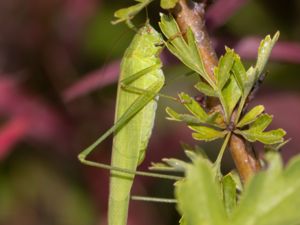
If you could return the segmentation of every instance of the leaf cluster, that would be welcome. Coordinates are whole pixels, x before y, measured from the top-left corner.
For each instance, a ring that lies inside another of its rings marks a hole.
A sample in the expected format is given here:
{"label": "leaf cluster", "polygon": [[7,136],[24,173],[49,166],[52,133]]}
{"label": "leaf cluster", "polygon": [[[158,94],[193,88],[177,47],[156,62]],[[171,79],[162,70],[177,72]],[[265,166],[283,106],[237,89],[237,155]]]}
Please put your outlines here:
{"label": "leaf cluster", "polygon": [[268,167],[253,177],[247,184],[241,196],[236,191],[237,184],[235,176],[231,173],[225,176],[220,180],[216,179],[215,172],[213,165],[209,160],[198,155],[191,156],[192,164],[185,163],[185,171],[186,175],[185,179],[178,181],[175,186],[175,192],[178,203],[178,210],[183,216],[180,224],[197,225],[224,225],[228,224],[233,225],[288,225],[299,224],[300,220],[300,215],[297,208],[300,204],[300,182],[298,178],[300,175],[300,156],[294,158],[284,170],[282,161],[278,152],[269,152],[267,156]]}
{"label": "leaf cluster", "polygon": [[273,47],[279,36],[278,31],[273,38],[267,36],[261,43],[258,52],[258,58],[255,66],[246,70],[238,55],[232,49],[226,48],[226,52],[220,59],[218,65],[214,69],[214,80],[209,76],[205,70],[203,59],[199,53],[194,35],[189,28],[185,37],[181,34],[175,19],[171,16],[161,14],[160,28],[167,39],[166,46],[172,53],[188,67],[199,74],[201,80],[194,86],[198,91],[207,96],[215,97],[220,101],[222,108],[216,108],[209,111],[202,106],[186,93],[180,93],[179,98],[184,106],[191,114],[181,114],[176,112],[170,108],[165,109],[168,115],[168,119],[176,121],[182,121],[186,123],[190,129],[194,131],[192,135],[194,139],[198,140],[211,141],[223,137],[227,134],[232,132],[236,134],[241,135],[250,142],[258,141],[269,145],[283,142],[283,136],[286,134],[284,130],[280,129],[265,131],[271,122],[273,117],[264,112],[264,107],[260,105],[256,106],[243,116],[242,113],[249,97],[260,81],[260,77]]}
{"label": "leaf cluster", "polygon": [[[135,0],[137,3],[128,7],[119,9],[114,13],[114,17],[116,18],[113,22],[112,20],[112,24],[118,24],[116,23],[126,22],[126,23],[130,28],[134,28],[134,26],[131,21],[136,15],[150,4],[150,3],[155,0]],[[160,4],[161,8],[165,9],[169,9],[174,8],[178,0],[160,0]]]}

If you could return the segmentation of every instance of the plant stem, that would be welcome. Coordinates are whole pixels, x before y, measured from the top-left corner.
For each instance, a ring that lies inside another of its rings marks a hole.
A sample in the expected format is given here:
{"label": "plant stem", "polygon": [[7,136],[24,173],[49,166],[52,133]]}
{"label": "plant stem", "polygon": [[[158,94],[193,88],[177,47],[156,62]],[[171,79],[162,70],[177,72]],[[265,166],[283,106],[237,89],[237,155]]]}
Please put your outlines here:
{"label": "plant stem", "polygon": [[237,134],[232,134],[229,144],[230,148],[229,148],[238,172],[240,176],[243,183],[244,183],[250,179],[254,174],[260,170],[260,164],[256,157],[256,156],[253,151],[252,147],[249,142],[245,141],[245,139],[240,136],[235,135]]}
{"label": "plant stem", "polygon": [[196,3],[190,0],[179,0],[173,12],[174,17],[175,17],[178,24],[182,33],[182,34],[186,34],[188,27],[191,28],[195,36],[200,54],[203,59],[205,69],[211,80],[216,81],[214,74],[214,68],[218,63],[218,59],[213,47],[205,26],[204,15],[205,11],[204,9],[205,5],[202,3]]}
{"label": "plant stem", "polygon": [[[197,3],[190,0],[179,0],[173,12],[174,15],[182,33],[185,34],[189,26],[191,28],[195,36],[200,54],[203,59],[205,70],[212,80],[216,80],[213,70],[218,63],[218,59],[214,50],[212,44],[211,40],[206,30],[204,18],[205,10],[204,11],[205,5],[202,3]],[[244,183],[261,168],[256,156],[252,153],[252,149],[249,143],[242,137],[232,134],[229,141],[229,146],[232,157],[234,161],[239,174],[241,178]],[[221,103],[214,101],[216,100],[211,100],[209,107],[214,107]],[[242,109],[239,109],[239,114],[241,114]],[[233,114],[237,115],[236,110]],[[235,121],[235,115],[232,121]]]}
{"label": "plant stem", "polygon": [[220,168],[221,162],[223,156],[227,146],[230,138],[231,136],[231,132],[229,132],[226,136],[221,148],[217,158],[214,164],[215,164],[216,167]]}

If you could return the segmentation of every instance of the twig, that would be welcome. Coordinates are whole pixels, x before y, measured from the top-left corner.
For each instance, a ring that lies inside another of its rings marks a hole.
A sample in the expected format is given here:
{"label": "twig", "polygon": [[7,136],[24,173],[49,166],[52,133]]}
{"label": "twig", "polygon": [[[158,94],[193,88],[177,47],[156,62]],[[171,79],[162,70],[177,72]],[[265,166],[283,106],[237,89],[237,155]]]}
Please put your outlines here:
{"label": "twig", "polygon": [[[197,3],[190,0],[179,0],[173,12],[175,18],[183,34],[184,34],[189,26],[195,35],[197,41],[198,47],[200,53],[203,58],[205,69],[212,79],[215,79],[213,71],[214,67],[217,65],[218,61],[215,51],[213,48],[211,40],[206,30],[204,18],[205,10],[204,11],[205,5],[202,3]],[[230,151],[236,166],[239,174],[243,182],[245,182],[254,174],[260,169],[259,163],[255,156],[252,152],[252,148],[250,144],[243,138],[236,135],[232,135],[230,139],[229,144]]]}

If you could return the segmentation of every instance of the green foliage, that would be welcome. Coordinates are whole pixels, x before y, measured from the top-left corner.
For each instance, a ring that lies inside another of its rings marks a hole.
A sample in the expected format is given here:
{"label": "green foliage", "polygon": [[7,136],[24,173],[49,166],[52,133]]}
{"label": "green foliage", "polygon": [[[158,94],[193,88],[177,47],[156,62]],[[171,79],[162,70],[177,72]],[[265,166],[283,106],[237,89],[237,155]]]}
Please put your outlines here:
{"label": "green foliage", "polygon": [[185,219],[183,218],[185,217],[181,217],[180,222],[179,220],[179,225],[188,225]]}
{"label": "green foliage", "polygon": [[238,207],[233,216],[233,224],[254,225],[288,225],[299,224],[300,220],[299,208],[300,202],[300,157],[298,156],[291,161],[283,171],[283,167],[279,153],[272,153],[267,155],[269,165],[267,170],[261,172],[252,178],[252,179],[246,186]]}
{"label": "green foliage", "polygon": [[247,72],[247,76],[243,77],[245,81],[244,85],[245,89],[244,95],[248,95],[250,92],[254,84],[259,78],[264,69],[269,57],[273,47],[279,37],[279,32],[277,32],[272,39],[269,34],[265,39],[261,41],[258,51],[258,55],[257,60],[255,67],[250,67]]}
{"label": "green foliage", "polygon": [[211,86],[204,82],[200,81],[195,85],[195,88],[200,92],[207,96],[216,97],[217,97],[217,93],[215,91]]}
{"label": "green foliage", "polygon": [[222,138],[229,132],[224,129],[223,123],[219,121],[220,119],[220,113],[208,114],[201,106],[201,105],[188,95],[185,93],[179,93],[179,97],[182,103],[188,111],[189,111],[194,115],[184,114],[180,114],[176,112],[172,109],[167,106],[166,111],[169,116],[167,119],[175,121],[182,121],[186,123],[191,130],[196,131],[192,135],[194,139],[198,140],[211,141],[217,139]]}
{"label": "green foliage", "polygon": [[234,76],[230,76],[230,77],[224,88],[222,89],[220,94],[219,95],[220,100],[224,109],[226,119],[228,122],[230,118],[232,113],[238,102],[241,96],[241,91],[238,85]]}
{"label": "green foliage", "polygon": [[225,209],[223,205],[222,198],[222,192],[219,184],[215,177],[212,165],[208,160],[198,157],[194,162],[194,163],[187,166],[185,179],[176,183],[175,188],[175,194],[178,201],[178,209],[179,211],[186,221],[186,224],[191,225],[199,225],[203,224],[210,225],[224,225],[228,224],[227,220],[228,221]]}
{"label": "green foliage", "polygon": [[262,115],[255,119],[253,123],[251,124],[249,129],[245,130],[235,130],[234,132],[241,135],[248,140],[252,142],[257,141],[259,141],[265,144],[274,144],[283,142],[283,137],[286,133],[283,129],[279,129],[265,132],[264,131],[271,122],[273,117],[267,114],[262,114]]}
{"label": "green foliage", "polygon": [[179,95],[180,100],[187,110],[193,114],[193,116],[188,114],[179,114],[172,109],[168,107],[167,106],[166,111],[169,116],[167,119],[177,121],[182,121],[189,125],[206,124],[210,126],[216,127],[219,128],[225,128],[223,124],[220,120],[221,115],[217,112],[211,113],[213,114],[209,114],[202,108],[203,107],[197,103],[194,99],[187,94],[182,92]]}
{"label": "green foliage", "polygon": [[[261,41],[258,51],[258,56],[257,61],[255,67],[257,71],[257,75],[259,76],[263,71],[270,55],[273,47],[274,45],[277,41],[279,37],[280,33],[278,31],[274,36],[272,39],[269,34],[267,37],[266,35],[265,39]],[[258,78],[257,76],[256,79]]]}
{"label": "green foliage", "polygon": [[207,73],[204,68],[204,64],[198,50],[195,39],[194,35],[190,29],[188,29],[186,34],[187,42],[184,38],[175,20],[172,16],[168,16],[164,14],[160,14],[161,18],[159,25],[164,35],[166,36],[167,40],[165,43],[170,52],[175,55],[178,59],[188,67],[196,72],[213,87],[215,86],[214,82]]}
{"label": "green foliage", "polygon": [[217,78],[217,86],[219,90],[222,90],[224,86],[227,82],[231,75],[231,72],[230,74],[234,61],[234,52],[231,50],[227,48],[226,51],[225,55],[220,58],[219,61],[218,67],[216,67],[214,72]]}
{"label": "green foliage", "polygon": [[264,106],[260,105],[256,106],[252,109],[241,119],[237,125],[237,127],[241,127],[240,128],[253,122],[254,122],[261,113],[264,112]]}
{"label": "green foliage", "polygon": [[227,134],[227,130],[221,131],[209,127],[201,126],[190,126],[188,127],[197,133],[192,133],[192,137],[196,140],[211,141],[221,138],[222,138]]}
{"label": "green foliage", "polygon": [[207,121],[209,116],[208,115],[205,111],[195,100],[185,93],[183,93],[183,92],[179,94],[179,97],[184,106],[195,116],[200,120],[203,122],[205,122]]}
{"label": "green foliage", "polygon": [[[216,97],[221,101],[222,109],[215,109],[209,112],[186,93],[179,93],[179,99],[183,105],[191,114],[180,114],[169,108],[165,109],[170,120],[185,122],[194,133],[192,135],[195,140],[208,141],[226,137],[218,158],[214,164],[210,163],[202,154],[195,154],[185,151],[194,164],[184,164],[172,159],[167,161],[167,167],[184,170],[186,175],[184,179],[176,183],[175,195],[178,201],[178,210],[183,215],[180,224],[197,225],[203,224],[208,225],[228,224],[233,225],[247,224],[251,225],[258,224],[264,225],[271,224],[283,225],[288,224],[295,224],[300,221],[300,217],[296,211],[295,205],[299,205],[300,197],[300,187],[299,182],[293,182],[300,173],[300,157],[297,162],[292,162],[284,172],[282,169],[281,160],[278,154],[269,155],[268,168],[251,179],[239,197],[237,190],[242,190],[239,179],[231,173],[223,177],[218,170],[220,166],[220,160],[226,147],[230,132],[241,135],[250,142],[259,141],[265,144],[270,149],[277,149],[285,143],[283,137],[286,133],[281,129],[265,131],[272,121],[272,116],[263,113],[265,109],[262,105],[255,106],[243,116],[242,114],[249,95],[259,80],[274,44],[278,38],[279,32],[272,39],[269,35],[261,42],[258,52],[258,59],[256,65],[246,70],[238,55],[232,50],[227,47],[225,55],[220,58],[218,65],[214,70],[215,81],[211,80],[205,71],[201,57],[196,49],[192,33],[187,34],[187,43],[179,33],[179,29],[173,18],[162,15],[161,28],[164,34],[169,40],[166,44],[169,50],[186,65],[201,75],[205,82],[200,80],[194,87],[204,95]],[[236,108],[236,118],[232,119],[233,112]],[[280,211],[287,212],[284,216],[280,216]]]}
{"label": "green foliage", "polygon": [[235,181],[231,173],[228,174],[222,178],[223,197],[223,200],[226,211],[228,215],[231,215],[232,211],[236,208],[237,202],[237,186]]}
{"label": "green foliage", "polygon": [[174,8],[178,1],[179,0],[161,0],[161,3],[160,4],[163,9],[169,9]]}
{"label": "green foliage", "polygon": [[114,15],[116,18],[116,20],[112,21],[112,24],[116,24],[125,21],[129,27],[133,28],[134,26],[131,22],[131,21],[134,17],[136,15],[142,10],[149,4],[154,0],[136,0],[137,3],[136,4],[129,7],[120,9],[115,12]]}
{"label": "green foliage", "polygon": [[248,78],[247,77],[246,71],[241,61],[239,56],[236,54],[234,54],[234,63],[232,68],[232,72],[242,93],[243,96],[245,96],[245,87],[247,86],[251,87],[252,86],[247,83]]}
{"label": "green foliage", "polygon": [[282,162],[279,153],[272,152],[267,155],[268,167],[265,171],[261,171],[248,182],[242,195],[238,199],[235,189],[236,184],[231,174],[224,176],[221,183],[215,179],[215,175],[213,167],[209,161],[198,156],[192,163],[186,166],[186,174],[185,179],[176,183],[175,189],[175,194],[178,201],[178,210],[184,217],[186,224],[191,225],[224,225],[228,224],[233,225],[288,225],[299,224],[300,220],[300,215],[297,208],[300,204],[300,180],[298,179],[300,175],[300,157],[293,159],[283,171]]}
{"label": "green foliage", "polygon": [[[170,120],[185,122],[189,128],[197,132],[192,134],[193,138],[197,140],[210,141],[223,137],[229,132],[233,132],[242,136],[246,139],[252,142],[259,141],[265,144],[275,144],[283,142],[283,137],[286,133],[281,129],[266,131],[265,130],[272,120],[272,117],[266,114],[260,115],[264,112],[264,107],[260,105],[255,107],[240,119],[243,110],[250,92],[254,89],[256,84],[264,68],[273,47],[279,35],[278,31],[273,38],[267,36],[261,43],[258,52],[258,58],[255,67],[250,67],[247,72],[242,63],[239,56],[232,49],[226,48],[226,52],[220,59],[218,65],[214,70],[215,81],[210,78],[204,68],[202,58],[198,51],[193,34],[189,28],[186,35],[187,42],[183,37],[176,22],[173,17],[161,14],[160,28],[164,34],[168,39],[166,45],[171,52],[190,68],[201,75],[206,82],[200,80],[194,87],[205,95],[210,96],[217,97],[222,105],[222,109],[216,109],[207,113],[203,107],[186,93],[179,94],[180,101],[188,110],[193,115],[184,114],[180,114],[169,108],[166,109]],[[234,119],[232,119],[232,114],[236,108],[236,113]]]}
{"label": "green foliage", "polygon": [[259,131],[257,131],[253,129],[249,129],[245,131],[236,130],[235,133],[240,134],[246,139],[251,142],[259,141],[265,144],[271,145],[269,144],[275,144],[283,142],[283,136],[287,133],[282,129],[278,129],[270,131],[265,132]]}

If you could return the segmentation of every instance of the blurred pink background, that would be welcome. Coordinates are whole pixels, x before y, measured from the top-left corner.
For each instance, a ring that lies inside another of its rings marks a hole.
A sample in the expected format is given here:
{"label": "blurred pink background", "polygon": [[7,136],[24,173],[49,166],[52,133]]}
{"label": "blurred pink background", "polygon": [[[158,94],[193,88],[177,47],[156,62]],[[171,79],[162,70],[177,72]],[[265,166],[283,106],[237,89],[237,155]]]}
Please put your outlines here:
{"label": "blurred pink background", "polygon": [[[134,1],[80,0],[5,0],[0,2],[0,224],[21,224],[25,225],[46,224],[72,225],[89,224],[105,224],[106,217],[108,186],[108,172],[82,165],[77,161],[77,154],[113,124],[114,105],[120,60],[134,33],[123,24],[113,26],[110,22],[113,18],[113,12],[121,7],[129,5]],[[241,56],[247,66],[254,64],[260,40],[266,35],[281,31],[280,40],[274,48],[267,69],[269,73],[253,104],[264,104],[267,112],[274,115],[272,127],[285,129],[291,141],[281,151],[286,162],[294,154],[299,154],[300,135],[300,5],[300,1],[217,0],[207,10],[207,25],[219,55],[224,52],[224,45],[234,48]],[[168,102],[162,100],[158,112],[157,121],[146,160],[140,168],[146,170],[151,161],[158,161],[163,157],[184,157],[179,141],[194,144],[189,131],[184,126],[164,120],[164,109]],[[174,205],[132,202],[130,210],[129,224],[174,224],[178,219]],[[169,94],[175,94],[179,91],[183,90],[196,95],[193,85],[195,78],[187,78],[180,76],[188,70],[180,65],[168,52],[164,51],[162,57],[165,64],[167,80],[170,84],[164,91]],[[138,178],[132,192],[142,195],[165,197],[172,197],[172,184],[164,181]],[[111,139],[102,144],[93,156],[95,160],[110,162]],[[149,6],[150,22],[157,23],[158,18],[158,3]],[[216,154],[218,144],[209,145],[198,143],[206,149],[213,158]],[[135,24],[142,24],[145,19],[145,12],[136,18]],[[227,155],[224,170],[232,168],[232,163]]]}

